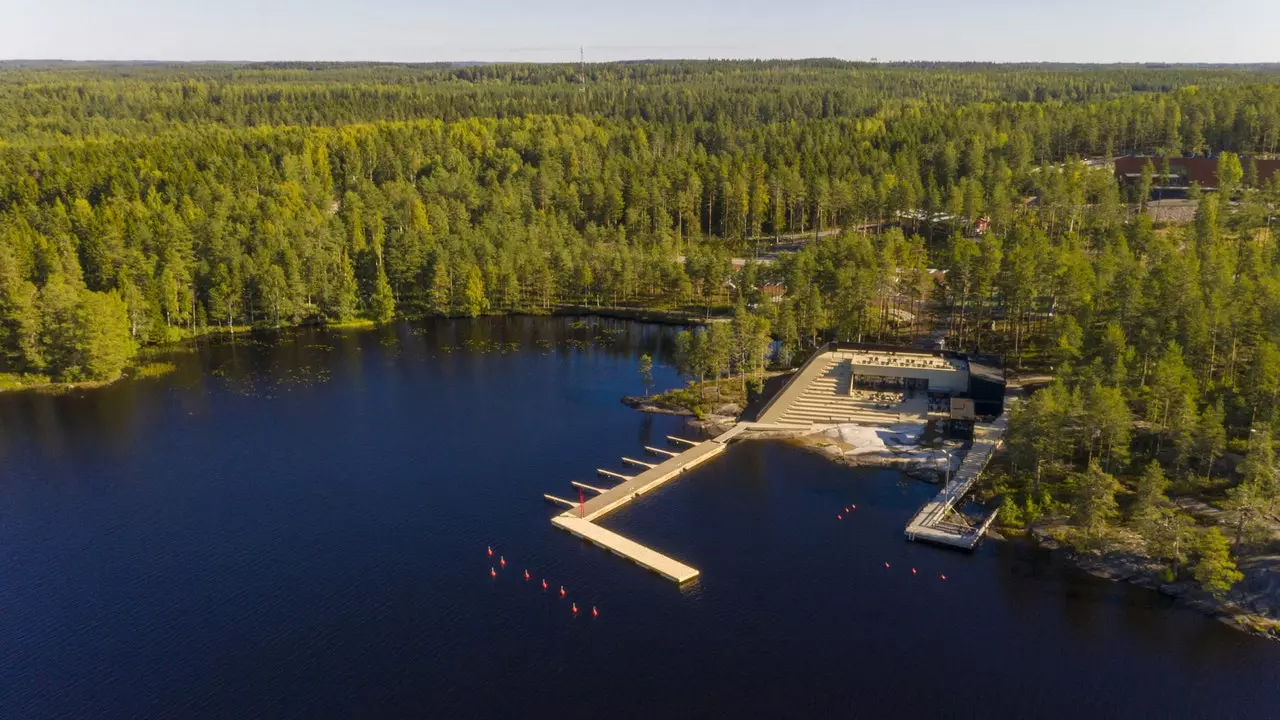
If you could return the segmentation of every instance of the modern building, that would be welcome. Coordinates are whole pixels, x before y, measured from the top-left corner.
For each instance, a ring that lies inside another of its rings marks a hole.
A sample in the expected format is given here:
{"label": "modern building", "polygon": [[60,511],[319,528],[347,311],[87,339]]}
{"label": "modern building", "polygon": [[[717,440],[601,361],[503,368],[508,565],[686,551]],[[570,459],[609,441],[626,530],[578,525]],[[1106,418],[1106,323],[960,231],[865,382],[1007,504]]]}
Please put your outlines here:
{"label": "modern building", "polygon": [[848,357],[851,373],[850,390],[901,391],[912,395],[923,394],[939,400],[958,399],[970,401],[961,405],[969,416],[996,417],[1002,413],[1006,385],[1001,359],[993,356],[978,356],[942,350],[931,351],[894,346],[853,343],[834,343],[835,350]]}
{"label": "modern building", "polygon": [[[1164,158],[1151,156],[1135,156],[1116,157],[1114,163],[1117,180],[1124,184],[1137,184],[1148,161],[1154,166],[1153,189],[1178,190],[1188,188],[1194,183],[1206,188],[1217,188],[1219,184],[1217,173],[1218,157],[1177,157],[1168,159],[1168,174],[1163,173]],[[1259,183],[1265,183],[1280,170],[1280,159],[1241,157],[1242,166],[1253,162],[1257,170]]]}

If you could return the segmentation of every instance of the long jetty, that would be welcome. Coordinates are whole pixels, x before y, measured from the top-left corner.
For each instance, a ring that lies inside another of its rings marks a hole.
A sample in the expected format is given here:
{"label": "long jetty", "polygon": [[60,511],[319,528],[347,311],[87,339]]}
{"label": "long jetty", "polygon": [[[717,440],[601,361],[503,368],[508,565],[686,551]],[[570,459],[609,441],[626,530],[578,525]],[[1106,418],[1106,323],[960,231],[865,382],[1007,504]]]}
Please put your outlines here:
{"label": "long jetty", "polygon": [[[670,457],[655,465],[648,465],[648,469],[633,478],[599,468],[598,474],[622,481],[614,487],[600,490],[599,494],[578,504],[572,504],[562,499],[546,496],[551,501],[571,507],[553,518],[553,525],[678,583],[682,584],[698,577],[699,571],[661,553],[599,526],[595,522],[610,513],[673,480],[690,470],[722,454],[730,442],[746,431],[788,429],[768,424],[740,423],[716,438],[700,442],[668,435],[669,441],[689,446],[680,453],[670,453]],[[589,490],[599,490],[574,481],[573,486]]]}

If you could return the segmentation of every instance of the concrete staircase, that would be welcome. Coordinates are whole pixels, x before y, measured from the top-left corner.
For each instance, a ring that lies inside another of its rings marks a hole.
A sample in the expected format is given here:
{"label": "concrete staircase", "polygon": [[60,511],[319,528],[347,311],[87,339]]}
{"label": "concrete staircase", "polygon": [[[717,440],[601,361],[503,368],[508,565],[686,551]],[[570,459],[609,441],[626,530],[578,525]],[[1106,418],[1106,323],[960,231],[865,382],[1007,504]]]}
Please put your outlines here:
{"label": "concrete staircase", "polygon": [[895,412],[869,409],[850,396],[852,369],[849,360],[833,359],[782,412],[778,424],[805,428],[814,424],[859,423],[880,425],[891,424],[899,421],[899,414]]}

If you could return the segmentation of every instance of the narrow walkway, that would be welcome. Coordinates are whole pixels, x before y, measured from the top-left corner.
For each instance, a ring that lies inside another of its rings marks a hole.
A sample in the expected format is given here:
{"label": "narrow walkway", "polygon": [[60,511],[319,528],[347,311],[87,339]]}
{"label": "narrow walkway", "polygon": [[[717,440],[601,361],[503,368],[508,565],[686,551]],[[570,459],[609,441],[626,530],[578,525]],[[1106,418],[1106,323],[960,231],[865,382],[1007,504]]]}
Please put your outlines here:
{"label": "narrow walkway", "polygon": [[979,479],[990,459],[1002,442],[1007,426],[1007,412],[992,423],[974,423],[974,440],[957,471],[940,493],[924,505],[908,524],[905,531],[908,539],[926,541],[971,550],[975,547],[995,517],[995,511],[977,528],[947,520],[947,515]]}

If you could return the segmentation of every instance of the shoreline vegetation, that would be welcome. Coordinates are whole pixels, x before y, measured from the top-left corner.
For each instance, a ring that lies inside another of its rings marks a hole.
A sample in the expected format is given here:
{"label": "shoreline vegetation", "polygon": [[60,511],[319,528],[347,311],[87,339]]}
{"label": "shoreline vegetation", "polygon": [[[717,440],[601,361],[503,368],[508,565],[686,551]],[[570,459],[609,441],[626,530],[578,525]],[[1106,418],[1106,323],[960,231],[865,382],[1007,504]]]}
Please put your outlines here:
{"label": "shoreline vegetation", "polygon": [[[711,394],[660,400],[708,418],[750,406],[779,370],[827,339],[898,344],[945,339],[948,348],[1002,355],[1009,370],[1055,378],[1012,409],[1005,450],[985,489],[1009,532],[1048,527],[1076,552],[1104,557],[1133,551],[1168,585],[1190,583],[1221,602],[1276,619],[1280,492],[1280,250],[1274,226],[1280,214],[1280,75],[1255,68],[1088,66],[886,65],[810,60],[451,66],[237,64],[172,66],[67,64],[0,68],[0,373],[0,384],[87,383],[118,378],[140,352],[221,328],[383,324],[394,319],[580,312],[697,325],[678,334],[675,364],[690,381],[716,380]],[[837,433],[818,442],[844,455],[869,438]],[[1140,172],[1116,172],[1116,158],[1135,155]],[[1191,177],[1190,159],[1213,170]]]}
{"label": "shoreline vegetation", "polygon": [[[352,320],[282,326],[256,326],[208,327],[192,334],[184,334],[179,338],[148,346],[115,375],[106,379],[78,381],[74,380],[56,381],[45,374],[0,372],[0,392],[31,391],[58,393],[106,387],[124,379],[155,377],[157,365],[173,368],[172,364],[136,362],[149,354],[168,352],[180,352],[203,339],[274,331],[302,327],[316,327],[328,330],[372,330],[383,324],[367,318],[357,318]],[[681,310],[574,305],[567,305],[548,312],[516,312],[488,315],[484,317],[513,316],[543,317],[550,316],[625,319],[648,323],[681,326],[698,325],[713,321],[715,317]],[[715,308],[714,313],[724,313],[726,308]],[[399,318],[412,322],[425,318]],[[465,319],[443,316],[439,319]]]}

